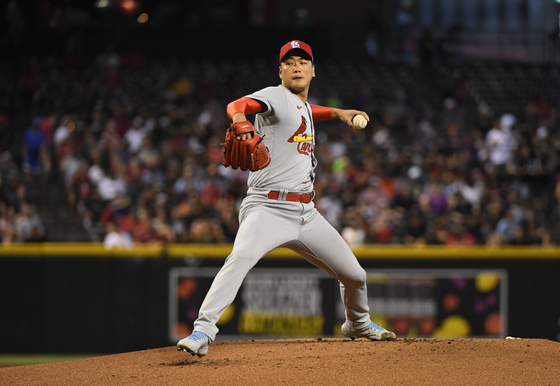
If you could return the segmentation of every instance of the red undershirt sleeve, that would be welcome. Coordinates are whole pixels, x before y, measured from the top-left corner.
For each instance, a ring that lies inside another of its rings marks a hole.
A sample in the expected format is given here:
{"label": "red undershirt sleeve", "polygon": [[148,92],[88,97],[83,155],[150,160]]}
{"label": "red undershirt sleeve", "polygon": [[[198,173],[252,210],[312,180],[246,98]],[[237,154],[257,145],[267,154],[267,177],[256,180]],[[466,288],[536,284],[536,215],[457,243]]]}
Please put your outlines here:
{"label": "red undershirt sleeve", "polygon": [[265,112],[267,110],[267,106],[263,103],[251,98],[243,97],[228,104],[227,109],[227,115],[231,120],[236,113],[253,114]]}
{"label": "red undershirt sleeve", "polygon": [[310,105],[314,122],[330,120],[332,120],[332,107],[327,107],[315,105]]}

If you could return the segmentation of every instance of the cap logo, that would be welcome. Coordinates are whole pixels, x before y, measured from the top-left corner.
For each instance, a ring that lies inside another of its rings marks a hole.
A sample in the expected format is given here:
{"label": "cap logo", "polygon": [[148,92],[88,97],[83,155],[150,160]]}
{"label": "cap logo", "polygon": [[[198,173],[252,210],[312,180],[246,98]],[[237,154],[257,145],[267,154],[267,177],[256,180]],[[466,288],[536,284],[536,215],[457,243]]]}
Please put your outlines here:
{"label": "cap logo", "polygon": [[300,45],[298,41],[292,41],[291,44],[292,49],[295,48],[300,48]]}

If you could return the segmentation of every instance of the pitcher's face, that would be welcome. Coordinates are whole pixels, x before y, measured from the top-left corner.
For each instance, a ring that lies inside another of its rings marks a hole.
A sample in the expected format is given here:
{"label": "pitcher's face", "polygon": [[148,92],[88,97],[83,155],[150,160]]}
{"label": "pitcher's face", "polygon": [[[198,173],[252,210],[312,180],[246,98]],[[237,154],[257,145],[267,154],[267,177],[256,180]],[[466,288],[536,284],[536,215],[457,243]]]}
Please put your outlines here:
{"label": "pitcher's face", "polygon": [[279,73],[280,78],[282,81],[282,85],[292,91],[293,93],[298,94],[308,89],[312,78],[315,77],[315,68],[311,60],[300,56],[286,56],[282,61],[280,66]]}

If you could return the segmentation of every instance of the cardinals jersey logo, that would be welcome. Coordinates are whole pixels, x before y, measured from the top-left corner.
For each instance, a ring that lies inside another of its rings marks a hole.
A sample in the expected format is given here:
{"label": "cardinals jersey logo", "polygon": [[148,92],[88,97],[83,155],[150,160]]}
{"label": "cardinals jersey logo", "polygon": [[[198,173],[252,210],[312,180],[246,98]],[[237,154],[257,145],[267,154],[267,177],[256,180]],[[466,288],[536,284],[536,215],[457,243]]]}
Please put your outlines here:
{"label": "cardinals jersey logo", "polygon": [[298,143],[298,149],[297,147],[298,152],[302,154],[309,155],[313,150],[313,142],[314,136],[309,136],[306,134],[304,134],[307,129],[307,123],[306,119],[303,115],[301,124],[294,134],[286,142],[293,143]]}

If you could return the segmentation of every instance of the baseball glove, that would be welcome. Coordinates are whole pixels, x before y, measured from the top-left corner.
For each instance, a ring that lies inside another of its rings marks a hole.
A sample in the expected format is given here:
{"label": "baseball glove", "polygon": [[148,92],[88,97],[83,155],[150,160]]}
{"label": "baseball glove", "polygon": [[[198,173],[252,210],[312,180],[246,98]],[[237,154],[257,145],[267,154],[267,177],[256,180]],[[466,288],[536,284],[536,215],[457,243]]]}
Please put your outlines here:
{"label": "baseball glove", "polygon": [[[222,158],[222,164],[227,167],[231,166],[233,169],[237,169],[255,171],[265,168],[270,162],[270,155],[268,150],[264,143],[262,138],[249,121],[245,121],[231,124],[226,133],[224,147],[224,152]],[[251,133],[251,138],[244,140],[237,139],[238,135]]]}

